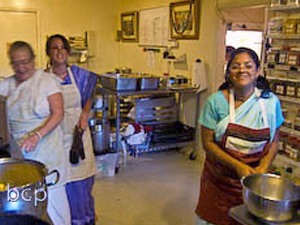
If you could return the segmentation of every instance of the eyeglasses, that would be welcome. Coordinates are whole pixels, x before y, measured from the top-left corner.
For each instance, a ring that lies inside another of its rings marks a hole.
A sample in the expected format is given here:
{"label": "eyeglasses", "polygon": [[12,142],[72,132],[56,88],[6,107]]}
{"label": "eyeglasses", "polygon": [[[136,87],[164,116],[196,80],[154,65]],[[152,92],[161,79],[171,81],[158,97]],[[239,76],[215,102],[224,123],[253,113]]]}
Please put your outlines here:
{"label": "eyeglasses", "polygon": [[17,61],[11,61],[11,65],[15,67],[22,66],[20,65],[24,66],[28,65],[32,60],[32,57],[29,58],[29,59]]}
{"label": "eyeglasses", "polygon": [[241,71],[243,67],[243,69],[249,71],[255,68],[255,65],[251,63],[245,63],[243,64],[234,64],[229,67],[230,71],[237,72],[237,71]]}
{"label": "eyeglasses", "polygon": [[55,51],[62,50],[66,50],[68,49],[64,46],[54,46],[49,49],[53,50],[57,50]]}

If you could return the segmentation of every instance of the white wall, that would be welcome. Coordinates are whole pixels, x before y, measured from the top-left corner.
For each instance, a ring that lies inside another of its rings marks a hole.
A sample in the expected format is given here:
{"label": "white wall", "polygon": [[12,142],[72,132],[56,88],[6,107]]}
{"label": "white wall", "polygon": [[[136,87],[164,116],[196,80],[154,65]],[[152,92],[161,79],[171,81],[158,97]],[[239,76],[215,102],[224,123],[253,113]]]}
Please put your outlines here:
{"label": "white wall", "polygon": [[[86,1],[78,0],[2,0],[0,3],[0,9],[19,10],[24,10],[29,9],[38,12],[38,37],[39,49],[36,53],[39,58],[38,62],[38,66],[45,66],[47,59],[45,52],[45,43],[47,35],[58,33],[68,36],[84,36],[84,31],[89,30],[94,31],[95,35],[95,42],[96,53],[95,57],[91,59],[90,66],[91,69],[98,73],[111,70],[117,62],[117,47],[116,42],[113,41],[113,30],[117,27],[118,19],[117,13],[118,11],[118,0],[112,0],[108,1],[104,0],[90,0]],[[1,24],[1,26],[6,26],[5,24]]]}
{"label": "white wall", "polygon": [[34,51],[38,48],[37,37],[37,13],[33,11],[22,12],[18,11],[19,12],[4,10],[0,10],[0,23],[1,27],[0,44],[0,78],[9,76],[13,73],[10,64],[10,62],[7,55],[10,43],[21,39],[31,44]]}
{"label": "white wall", "polygon": [[[220,82],[217,66],[219,57],[224,57],[218,53],[219,44],[225,42],[225,31],[222,26],[221,21],[216,10],[215,2],[213,1],[202,0],[200,8],[200,36],[199,40],[179,40],[179,49],[172,50],[175,56],[179,56],[186,52],[187,56],[187,69],[175,69],[174,66],[171,70],[172,75],[184,75],[190,78],[191,74],[192,64],[197,58],[201,58],[207,65],[207,69],[209,84],[209,92],[216,89]],[[118,66],[125,66],[133,68],[134,71],[152,73],[160,75],[167,71],[168,62],[162,59],[162,52],[158,53],[155,53],[155,68],[149,68],[147,64],[147,54],[143,52],[141,47],[136,43],[121,42],[119,45],[119,62]],[[118,15],[120,21],[120,13],[125,12],[139,10],[156,7],[168,6],[171,1],[169,0],[142,0],[144,1],[136,0],[120,0],[120,5]]]}

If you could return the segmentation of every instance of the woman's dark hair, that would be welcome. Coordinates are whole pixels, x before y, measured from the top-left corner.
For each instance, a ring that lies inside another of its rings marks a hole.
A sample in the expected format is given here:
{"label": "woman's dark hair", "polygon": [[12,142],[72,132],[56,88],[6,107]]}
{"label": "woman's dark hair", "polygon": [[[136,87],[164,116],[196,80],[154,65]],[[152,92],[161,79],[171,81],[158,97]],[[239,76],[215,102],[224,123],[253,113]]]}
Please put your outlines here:
{"label": "woman's dark hair", "polygon": [[226,46],[226,52],[225,57],[227,62],[229,60],[231,53],[236,49],[232,46]]}
{"label": "woman's dark hair", "polygon": [[[260,62],[258,56],[255,51],[254,51],[251,49],[243,47],[242,47],[235,49],[231,54],[229,60],[227,64],[225,75],[225,81],[219,88],[219,90],[223,90],[228,89],[232,86],[232,84],[229,78],[230,69],[232,62],[235,58],[238,55],[244,53],[248,54],[254,62],[257,70],[260,68]],[[259,75],[256,82],[256,87],[263,90],[261,97],[268,98],[269,96],[269,94],[267,93],[271,92],[270,86],[268,81],[267,80],[264,76]]]}
{"label": "woman's dark hair", "polygon": [[17,50],[25,50],[29,52],[31,59],[35,58],[34,52],[31,46],[27,42],[21,41],[16,41],[14,42],[10,45],[8,53],[10,58],[12,53],[13,52]]}
{"label": "woman's dark hair", "polygon": [[47,39],[46,46],[46,53],[49,57],[50,55],[50,46],[53,39],[60,39],[63,43],[64,47],[70,55],[70,45],[68,41],[64,36],[59,34],[56,34],[51,36]]}

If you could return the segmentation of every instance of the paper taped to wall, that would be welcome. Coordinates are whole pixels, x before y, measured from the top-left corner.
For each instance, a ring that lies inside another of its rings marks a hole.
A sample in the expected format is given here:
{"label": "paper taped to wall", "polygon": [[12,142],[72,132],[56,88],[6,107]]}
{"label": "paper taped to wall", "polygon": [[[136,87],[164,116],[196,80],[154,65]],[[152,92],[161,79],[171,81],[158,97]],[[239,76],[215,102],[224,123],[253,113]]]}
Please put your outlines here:
{"label": "paper taped to wall", "polygon": [[198,85],[200,86],[198,90],[198,92],[200,92],[206,89],[207,89],[207,75],[205,69],[205,62],[204,64],[201,60],[197,59],[196,62],[193,63],[192,78],[192,84],[194,85]]}
{"label": "paper taped to wall", "polygon": [[154,51],[147,51],[147,65],[149,69],[154,69],[155,67],[155,55]]}

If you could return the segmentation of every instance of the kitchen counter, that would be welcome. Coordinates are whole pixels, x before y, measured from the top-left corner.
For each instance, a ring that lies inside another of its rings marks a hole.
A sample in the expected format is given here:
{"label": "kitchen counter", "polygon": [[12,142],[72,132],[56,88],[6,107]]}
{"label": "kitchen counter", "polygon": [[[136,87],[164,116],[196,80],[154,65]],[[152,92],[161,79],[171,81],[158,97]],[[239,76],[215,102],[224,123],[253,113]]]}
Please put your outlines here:
{"label": "kitchen counter", "polygon": [[300,225],[300,215],[299,217],[289,221],[281,222],[272,222],[263,220],[256,217],[251,214],[247,209],[245,205],[240,205],[230,209],[229,214],[229,215],[240,223],[244,225]]}

